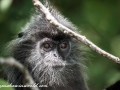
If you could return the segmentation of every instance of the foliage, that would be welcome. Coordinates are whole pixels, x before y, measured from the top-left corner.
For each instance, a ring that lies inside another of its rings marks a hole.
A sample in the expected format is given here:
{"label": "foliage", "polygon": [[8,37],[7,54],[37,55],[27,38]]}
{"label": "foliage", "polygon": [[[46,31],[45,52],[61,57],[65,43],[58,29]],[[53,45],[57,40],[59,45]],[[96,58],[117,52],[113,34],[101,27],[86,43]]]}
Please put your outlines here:
{"label": "foliage", "polygon": [[[2,79],[0,79],[0,90],[12,90],[14,89],[10,86],[8,85],[11,85]],[[6,86],[6,87],[5,88],[5,86]]]}
{"label": "foliage", "polygon": [[[79,29],[83,35],[84,35],[94,43],[103,49],[119,57],[120,57],[120,8],[120,1],[118,0],[51,0],[51,1],[62,13],[64,15],[70,19]],[[1,30],[0,37],[0,56],[4,56],[3,52],[5,47],[6,43],[13,39],[15,35],[19,32],[26,22],[29,21],[29,18],[32,13],[33,6],[31,0],[6,0],[0,0],[0,32]],[[110,60],[105,58],[100,55],[96,54],[95,52],[91,51],[92,55],[90,58],[92,59],[87,61],[88,73],[89,81],[88,79],[89,87],[93,90],[101,90],[106,87],[120,79],[120,74],[119,72],[120,68],[118,64],[116,64]],[[1,79],[0,82],[2,82]],[[3,1],[4,1],[4,5],[3,2]]]}

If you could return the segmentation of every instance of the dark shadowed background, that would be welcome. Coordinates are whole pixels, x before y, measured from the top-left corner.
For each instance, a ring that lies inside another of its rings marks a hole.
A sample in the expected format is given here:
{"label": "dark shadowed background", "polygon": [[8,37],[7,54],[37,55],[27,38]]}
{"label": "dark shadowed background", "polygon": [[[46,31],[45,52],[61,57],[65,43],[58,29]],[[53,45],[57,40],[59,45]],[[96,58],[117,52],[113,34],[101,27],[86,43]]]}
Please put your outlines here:
{"label": "dark shadowed background", "polygon": [[[120,0],[50,0],[64,16],[68,17],[68,19],[72,21],[79,29],[81,32],[81,34],[86,36],[87,38],[100,47],[104,50],[119,57],[120,57]],[[14,38],[24,25],[29,19],[29,18],[32,13],[33,7],[34,7],[31,1],[32,0],[0,0],[0,57],[5,57],[3,51],[5,50],[4,48],[7,43],[8,42]],[[91,90],[101,90],[106,87],[114,83],[118,80],[120,80],[120,65],[119,65],[108,59],[98,54],[91,50],[90,54],[92,53],[91,59],[87,61],[88,73],[88,78],[89,76],[88,83]],[[0,67],[1,72],[0,75],[0,85],[7,84],[2,78],[2,67]],[[13,89],[4,88],[0,88],[0,90],[11,90]]]}

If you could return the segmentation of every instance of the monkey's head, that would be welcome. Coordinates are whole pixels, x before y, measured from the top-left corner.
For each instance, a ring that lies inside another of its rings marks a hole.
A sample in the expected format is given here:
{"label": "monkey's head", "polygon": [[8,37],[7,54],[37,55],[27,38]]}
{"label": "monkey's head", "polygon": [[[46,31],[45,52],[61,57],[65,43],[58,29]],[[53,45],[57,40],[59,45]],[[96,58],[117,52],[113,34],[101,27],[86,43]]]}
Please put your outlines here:
{"label": "monkey's head", "polygon": [[[12,42],[12,46],[14,44],[13,48],[12,49],[12,54],[15,59],[19,61],[27,67],[28,67],[29,70],[34,79],[37,83],[51,85],[49,86],[56,85],[63,85],[63,86],[69,82],[72,82],[72,80],[76,80],[80,78],[76,78],[83,75],[81,75],[82,59],[82,51],[80,48],[80,44],[73,38],[68,35],[65,34],[59,30],[53,25],[47,21],[44,14],[38,13],[34,15],[33,14],[32,18],[28,24],[24,27],[22,32],[18,34],[18,38]],[[56,19],[61,23],[67,27],[71,29],[76,30],[76,28],[67,20],[64,17],[54,10],[52,11],[51,9],[51,12]]]}

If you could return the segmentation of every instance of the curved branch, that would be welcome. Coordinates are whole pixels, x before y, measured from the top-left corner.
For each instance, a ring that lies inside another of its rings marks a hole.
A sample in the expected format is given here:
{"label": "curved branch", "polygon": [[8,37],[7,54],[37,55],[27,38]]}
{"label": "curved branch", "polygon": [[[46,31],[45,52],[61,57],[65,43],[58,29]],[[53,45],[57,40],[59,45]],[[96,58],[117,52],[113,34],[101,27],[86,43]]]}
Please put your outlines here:
{"label": "curved branch", "polygon": [[42,11],[45,15],[47,20],[52,24],[56,26],[56,28],[57,28],[62,31],[62,32],[71,36],[75,38],[80,41],[86,45],[99,54],[103,55],[103,56],[108,58],[114,61],[115,62],[120,64],[120,59],[117,57],[103,50],[94,44],[84,36],[81,35],[76,33],[70,29],[66,27],[57,21],[45,6],[38,0],[32,0],[33,4]]}
{"label": "curved branch", "polygon": [[[25,81],[25,85],[34,85],[35,83],[33,79],[29,73],[30,72],[26,69],[28,68],[24,68],[26,67],[20,63],[13,58],[9,58],[5,59],[4,58],[0,58],[0,64],[5,65],[7,65],[12,66],[18,69],[19,71],[20,69],[20,71],[23,75],[26,82]],[[30,87],[31,90],[39,90],[38,87]]]}

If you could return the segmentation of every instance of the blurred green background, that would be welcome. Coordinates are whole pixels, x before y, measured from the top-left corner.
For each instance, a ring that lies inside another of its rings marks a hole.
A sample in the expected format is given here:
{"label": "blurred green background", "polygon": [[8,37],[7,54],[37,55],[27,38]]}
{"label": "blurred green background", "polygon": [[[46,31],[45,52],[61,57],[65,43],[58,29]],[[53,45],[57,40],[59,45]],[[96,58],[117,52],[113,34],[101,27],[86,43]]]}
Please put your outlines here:
{"label": "blurred green background", "polygon": [[[90,40],[104,50],[117,56],[120,57],[120,0],[50,0],[64,16],[68,17],[79,29],[80,30],[82,35],[84,35]],[[0,0],[0,56],[3,57],[4,55],[3,53],[6,43],[13,39],[29,19],[29,18],[32,13],[33,5],[31,1],[32,0]],[[87,63],[88,71],[87,71],[89,79],[88,78],[88,83],[91,90],[101,90],[106,87],[114,83],[118,80],[120,80],[120,65],[119,65],[108,59],[98,54],[91,50],[90,54],[92,54],[91,58]],[[12,89],[4,88],[0,88],[0,90],[10,90]],[[0,79],[0,80],[0,84],[7,83]],[[0,76],[2,79],[2,72],[1,70]]]}

